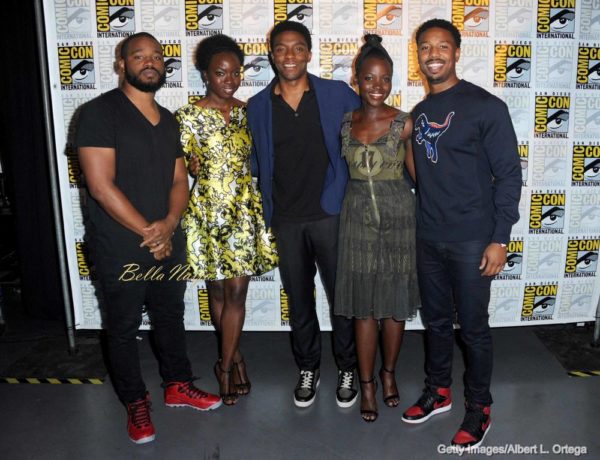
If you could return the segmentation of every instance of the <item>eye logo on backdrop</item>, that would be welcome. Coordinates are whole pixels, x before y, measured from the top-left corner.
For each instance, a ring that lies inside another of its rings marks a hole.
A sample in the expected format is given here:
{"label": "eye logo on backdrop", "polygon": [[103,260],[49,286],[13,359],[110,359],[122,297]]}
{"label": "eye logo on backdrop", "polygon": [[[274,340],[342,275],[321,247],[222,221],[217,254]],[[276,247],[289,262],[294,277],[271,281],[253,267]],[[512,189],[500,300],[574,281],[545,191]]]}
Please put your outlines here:
{"label": "eye logo on backdrop", "polygon": [[312,32],[313,24],[313,0],[274,0],[274,23],[275,25],[286,20],[289,20],[301,23],[308,28],[308,30]]}
{"label": "eye logo on backdrop", "polygon": [[352,76],[352,68],[353,60],[359,49],[357,41],[341,41],[321,40],[319,44],[320,70],[320,76],[323,78],[343,81],[349,84]]}
{"label": "eye logo on backdrop", "polygon": [[572,44],[562,40],[553,40],[548,42],[544,42],[538,41],[535,54],[536,66],[535,78],[537,86],[548,88],[558,88],[571,89],[573,60],[574,53]]}
{"label": "eye logo on backdrop", "polygon": [[185,0],[185,28],[187,36],[206,36],[221,33],[223,28],[223,0]]}
{"label": "eye logo on backdrop", "polygon": [[197,299],[199,307],[200,321],[200,326],[212,326],[211,313],[210,315],[209,301],[208,290],[205,288],[198,287],[197,292]]}
{"label": "eye logo on backdrop", "polygon": [[152,33],[159,33],[164,36],[179,36],[180,28],[180,14],[179,3],[172,0],[140,0],[141,20],[142,30]]}
{"label": "eye logo on backdrop", "polygon": [[578,50],[576,88],[578,89],[600,89],[600,46],[579,46]]}
{"label": "eye logo on backdrop", "polygon": [[169,40],[171,41],[161,42],[163,52],[166,76],[167,78],[164,87],[167,88],[182,88],[182,74],[181,41],[177,40]]}
{"label": "eye logo on backdrop", "polygon": [[526,285],[524,289],[524,294],[521,313],[521,321],[551,320],[554,312],[558,290],[558,283],[551,283],[549,284],[536,284]]}
{"label": "eye logo on backdrop", "polygon": [[487,37],[489,30],[489,0],[452,0],[451,22],[460,30],[463,37]]}
{"label": "eye logo on backdrop", "polygon": [[523,143],[518,144],[518,152],[520,159],[520,163],[522,175],[522,185],[527,186],[528,173],[529,165],[529,144],[527,140]]}
{"label": "eye logo on backdrop", "polygon": [[54,2],[55,21],[57,37],[60,41],[72,38],[80,38],[89,37],[91,30],[91,25],[90,21],[91,15],[89,0],[66,0]]}
{"label": "eye logo on backdrop", "polygon": [[135,29],[135,0],[96,0],[96,25],[98,37],[125,37],[134,33]]}
{"label": "eye logo on backdrop", "polygon": [[495,278],[497,280],[515,280],[520,279],[523,272],[523,239],[521,238],[511,240],[507,246],[507,260],[503,269]]}
{"label": "eye logo on backdrop", "polygon": [[570,96],[566,93],[554,93],[551,95],[536,93],[535,100],[535,122],[534,135],[538,138],[568,138],[568,133],[570,106]]}
{"label": "eye logo on backdrop", "polygon": [[537,29],[537,38],[574,38],[575,22],[575,16],[576,0],[538,0]]}
{"label": "eye logo on backdrop", "polygon": [[495,10],[495,33],[497,37],[511,37],[530,38],[532,33],[533,16],[535,9],[534,0],[497,0],[494,2]]}
{"label": "eye logo on backdrop", "polygon": [[272,72],[268,57],[269,50],[267,42],[263,40],[254,40],[252,41],[239,41],[238,44],[243,51],[245,56],[243,66],[243,79],[241,83],[242,87],[251,86],[267,86],[272,77]]}
{"label": "eye logo on backdrop", "polygon": [[246,35],[256,35],[265,36],[264,20],[268,15],[268,0],[254,0],[250,2],[243,0],[229,0],[229,22],[230,32],[233,36]]}
{"label": "eye logo on backdrop", "polygon": [[531,194],[529,225],[529,234],[542,234],[563,233],[564,227],[564,221],[566,206],[566,201],[565,192],[553,192],[545,193],[535,192]]}
{"label": "eye logo on backdrop", "polygon": [[59,69],[61,88],[63,90],[84,90],[95,89],[95,74],[94,51],[91,43],[83,43],[79,45],[58,46]]}
{"label": "eye logo on backdrop", "polygon": [[319,34],[328,36],[334,35],[349,35],[354,36],[359,28],[359,9],[357,0],[319,0]]}
{"label": "eye logo on backdrop", "polygon": [[402,35],[402,20],[403,0],[363,0],[363,27],[367,32],[376,33],[380,35]]}
{"label": "eye logo on backdrop", "polygon": [[567,163],[566,158],[569,148],[565,141],[554,141],[542,144],[536,142],[535,146],[533,166],[533,177],[532,185],[537,186],[562,186],[566,185],[565,178],[566,180]]}
{"label": "eye logo on backdrop", "polygon": [[584,239],[570,238],[567,244],[567,248],[564,277],[595,277],[598,264],[598,255],[600,247],[600,239]]}
{"label": "eye logo on backdrop", "polygon": [[529,88],[531,79],[531,42],[517,42],[512,44],[500,43],[496,43],[494,49],[494,87],[519,88]]}
{"label": "eye logo on backdrop", "polygon": [[572,156],[572,162],[571,185],[576,186],[600,186],[600,145],[597,143],[577,143],[573,145]]}

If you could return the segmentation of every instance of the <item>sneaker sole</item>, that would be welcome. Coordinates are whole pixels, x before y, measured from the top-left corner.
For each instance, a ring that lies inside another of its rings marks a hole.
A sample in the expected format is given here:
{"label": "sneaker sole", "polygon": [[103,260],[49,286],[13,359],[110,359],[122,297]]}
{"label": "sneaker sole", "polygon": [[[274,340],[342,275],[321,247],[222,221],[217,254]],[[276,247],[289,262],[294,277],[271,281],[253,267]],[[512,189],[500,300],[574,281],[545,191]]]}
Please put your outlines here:
{"label": "sneaker sole", "polygon": [[449,411],[450,411],[452,407],[452,403],[449,404],[449,405],[436,409],[431,412],[427,415],[421,418],[417,419],[406,419],[403,415],[401,419],[401,420],[406,423],[413,424],[418,424],[423,423],[430,419],[432,416]]}
{"label": "sneaker sole", "polygon": [[457,449],[461,449],[463,452],[468,453],[471,449],[475,449],[481,445],[482,444],[492,425],[492,424],[491,420],[489,425],[487,429],[484,433],[480,441],[477,443],[470,446],[466,446],[464,447],[457,444],[452,444],[452,448],[453,447]]}
{"label": "sneaker sole", "polygon": [[315,389],[315,395],[310,400],[306,401],[300,401],[296,399],[295,394],[294,397],[294,403],[297,407],[304,408],[311,406],[314,402],[316,398],[318,388],[320,384],[320,379],[319,379],[316,384]]}
{"label": "sneaker sole", "polygon": [[151,442],[155,440],[155,434],[153,434],[153,435],[138,439],[139,440],[135,440],[130,437],[129,439],[134,443],[137,444],[143,444]]}
{"label": "sneaker sole", "polygon": [[356,402],[358,398],[358,393],[357,393],[352,400],[346,402],[344,401],[340,401],[336,396],[336,400],[337,404],[340,408],[349,408],[353,406]]}
{"label": "sneaker sole", "polygon": [[222,400],[206,408],[200,408],[189,404],[167,403],[164,404],[168,407],[187,407],[191,408],[195,410],[204,411],[208,411],[213,410],[219,408],[222,404]]}

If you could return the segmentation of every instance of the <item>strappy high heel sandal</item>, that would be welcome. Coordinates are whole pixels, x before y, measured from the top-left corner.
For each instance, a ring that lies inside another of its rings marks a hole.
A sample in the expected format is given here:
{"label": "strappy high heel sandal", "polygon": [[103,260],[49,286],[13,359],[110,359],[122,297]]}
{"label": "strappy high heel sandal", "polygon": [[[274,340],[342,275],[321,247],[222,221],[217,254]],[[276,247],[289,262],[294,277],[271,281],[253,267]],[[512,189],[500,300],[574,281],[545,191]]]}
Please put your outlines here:
{"label": "strappy high heel sandal", "polygon": [[238,401],[238,396],[236,392],[231,392],[232,383],[231,380],[231,368],[228,370],[223,370],[221,366],[221,360],[218,360],[215,364],[214,369],[215,375],[219,384],[219,392],[224,404],[229,406],[234,404]]}
{"label": "strappy high heel sandal", "polygon": [[[366,422],[372,423],[377,419],[378,415],[378,411],[370,409],[363,409],[361,400],[361,407],[360,412],[362,419]],[[364,393],[364,386],[369,385],[374,385],[373,396],[373,400],[376,405],[375,399],[375,395],[377,388],[377,383],[374,376],[371,379],[363,381],[364,380],[359,380],[361,388],[361,393]]]}
{"label": "strappy high heel sandal", "polygon": [[237,362],[234,361],[232,364],[234,386],[236,391],[238,395],[243,396],[248,395],[250,391],[251,387],[251,383],[247,375],[245,362],[243,358]]}
{"label": "strappy high heel sandal", "polygon": [[383,401],[386,406],[392,408],[396,408],[399,404],[399,395],[397,391],[391,394],[385,394],[385,390],[386,386],[384,381],[384,377],[385,373],[390,374],[394,377],[394,384],[395,382],[395,370],[389,370],[382,366],[379,372],[380,379],[382,384],[383,396]]}

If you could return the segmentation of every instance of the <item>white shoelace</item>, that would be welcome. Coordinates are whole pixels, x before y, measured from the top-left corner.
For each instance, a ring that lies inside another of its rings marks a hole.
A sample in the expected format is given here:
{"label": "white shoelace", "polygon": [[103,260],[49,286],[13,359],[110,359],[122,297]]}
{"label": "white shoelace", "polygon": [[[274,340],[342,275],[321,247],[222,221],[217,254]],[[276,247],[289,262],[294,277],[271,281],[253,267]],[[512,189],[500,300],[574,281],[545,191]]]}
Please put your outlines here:
{"label": "white shoelace", "polygon": [[342,373],[342,377],[340,387],[343,388],[348,389],[352,389],[354,374],[352,371],[343,371]]}
{"label": "white shoelace", "polygon": [[300,386],[303,388],[312,388],[312,384],[315,374],[313,371],[304,371],[304,370],[300,372],[302,380]]}

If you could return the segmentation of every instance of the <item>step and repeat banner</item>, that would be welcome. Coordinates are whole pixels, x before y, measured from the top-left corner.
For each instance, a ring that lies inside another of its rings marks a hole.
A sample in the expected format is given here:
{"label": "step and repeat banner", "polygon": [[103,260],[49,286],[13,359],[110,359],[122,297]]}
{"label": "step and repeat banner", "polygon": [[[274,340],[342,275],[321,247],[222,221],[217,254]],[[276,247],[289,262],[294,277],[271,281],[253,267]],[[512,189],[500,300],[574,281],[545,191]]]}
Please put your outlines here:
{"label": "step and repeat banner", "polygon": [[[592,321],[600,293],[597,271],[600,242],[600,61],[600,0],[44,0],[47,50],[65,233],[77,329],[101,328],[101,317],[94,287],[94,274],[87,255],[84,225],[85,194],[77,158],[70,144],[74,113],[81,104],[117,86],[115,47],[127,35],[144,30],[155,35],[163,46],[168,83],[157,93],[158,102],[172,111],[197,98],[205,92],[192,58],[197,43],[207,36],[221,32],[233,36],[245,52],[243,82],[236,96],[245,100],[265,87],[274,76],[268,61],[267,33],[274,24],[287,19],[304,23],[313,34],[313,57],[308,70],[322,77],[350,82],[353,61],[365,32],[379,33],[395,64],[394,84],[389,103],[408,112],[426,93],[419,73],[413,35],[418,24],[435,17],[449,19],[462,31],[463,41],[458,75],[489,90],[507,102],[518,137],[524,188],[520,203],[520,221],[514,226],[505,270],[493,281],[489,311],[492,326],[509,326]],[[289,306],[276,271],[252,279],[248,293],[246,330],[289,330]],[[185,322],[188,329],[212,329],[206,290],[202,281],[188,281]],[[317,278],[316,298],[322,329],[330,329],[329,308],[321,285]],[[423,328],[418,315],[406,326],[413,329]]]}

